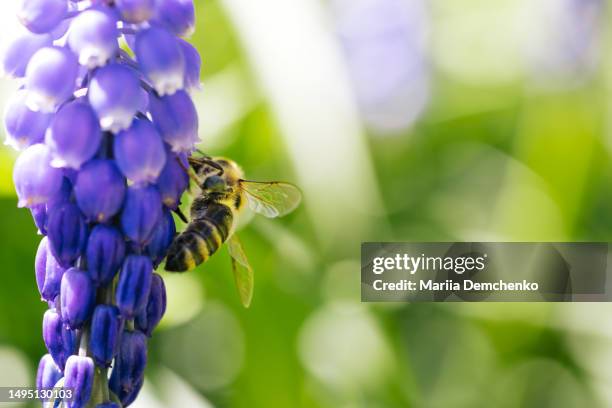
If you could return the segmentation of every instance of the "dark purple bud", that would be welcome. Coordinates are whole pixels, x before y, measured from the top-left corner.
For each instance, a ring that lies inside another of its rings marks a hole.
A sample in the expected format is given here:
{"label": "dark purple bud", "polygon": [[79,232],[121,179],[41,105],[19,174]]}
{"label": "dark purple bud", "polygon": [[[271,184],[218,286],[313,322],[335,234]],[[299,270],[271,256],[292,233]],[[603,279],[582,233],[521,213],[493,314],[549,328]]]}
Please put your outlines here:
{"label": "dark purple bud", "polygon": [[124,398],[134,390],[140,388],[138,385],[144,377],[144,372],[147,361],[147,338],[142,332],[136,331],[124,331],[122,334],[118,353],[109,384],[112,390],[121,400],[125,406]]}
{"label": "dark purple bud", "polygon": [[38,235],[46,235],[47,233],[46,224],[47,226],[47,213],[45,204],[39,204],[31,207],[30,210],[33,220],[35,224],[38,229]]}
{"label": "dark purple bud", "polygon": [[151,287],[153,271],[153,266],[151,261],[147,256],[133,255],[129,255],[125,260],[120,273],[115,295],[116,304],[124,318],[131,319],[140,313],[146,307]]}
{"label": "dark purple bud", "polygon": [[50,354],[45,354],[41,359],[38,366],[36,381],[36,386],[38,390],[49,389],[54,387],[55,385],[63,376],[62,372],[55,362]]}
{"label": "dark purple bud", "polygon": [[73,398],[65,403],[68,408],[84,408],[87,404],[90,398],[94,379],[94,363],[91,358],[83,356],[74,355],[68,358],[66,364],[64,389],[73,389]]}
{"label": "dark purple bud", "polygon": [[129,239],[140,245],[144,245],[151,239],[154,229],[158,224],[162,216],[162,208],[161,197],[157,188],[150,186],[132,186],[128,188],[124,205],[121,215],[121,222],[122,230]]}
{"label": "dark purple bud", "polygon": [[35,271],[36,281],[39,292],[42,296],[42,292],[45,280],[47,259],[48,249],[48,241],[47,237],[43,237],[39,244],[36,255],[35,260]]}
{"label": "dark purple bud", "polygon": [[95,300],[95,288],[93,282],[86,272],[79,270],[75,268],[71,268],[65,272],[61,282],[61,313],[63,321],[66,324],[72,329],[78,329],[89,319],[92,313]]}
{"label": "dark purple bud", "polygon": [[64,329],[61,317],[55,309],[49,309],[44,313],[42,330],[43,340],[48,351],[57,365],[63,370],[64,365],[68,356],[65,353],[63,338],[63,333]]}
{"label": "dark purple bud", "polygon": [[18,158],[15,164],[13,172],[13,179],[19,200],[18,207],[32,207],[40,204],[44,204],[60,190],[63,182],[63,175],[61,170],[51,167],[51,154],[48,147],[42,144],[35,144],[24,150]]}
{"label": "dark purple bud", "polygon": [[176,229],[173,217],[171,211],[166,208],[162,217],[158,225],[155,229],[150,242],[145,246],[145,251],[153,261],[154,267],[157,267],[163,260],[166,255],[166,253],[176,234]]}
{"label": "dark purple bud", "polygon": [[130,392],[126,393],[124,392],[119,395],[120,400],[124,407],[131,405],[136,399],[144,383],[144,376],[142,376],[133,384]]}
{"label": "dark purple bud", "polygon": [[153,122],[166,142],[171,146],[174,152],[190,152],[198,139],[198,118],[196,109],[192,101],[187,92],[183,91],[179,91],[171,95],[159,98],[151,95],[149,108],[152,116]]}
{"label": "dark purple bud", "polygon": [[101,128],[106,131],[118,132],[129,127],[139,107],[142,103],[142,92],[138,78],[133,70],[126,66],[113,63],[105,66],[97,70],[94,75],[89,87],[88,96],[89,101],[97,114]]}
{"label": "dark purple bud", "polygon": [[84,165],[77,177],[74,190],[78,206],[89,221],[100,222],[106,222],[120,211],[125,196],[126,186],[126,182],[122,175],[113,161],[100,159],[91,161]]}
{"label": "dark purple bud", "polygon": [[106,285],[110,283],[116,275],[124,260],[126,248],[124,239],[120,232],[114,227],[103,225],[97,225],[91,232],[89,238],[86,252],[88,272],[96,285]]}
{"label": "dark purple bud", "polygon": [[22,0],[18,9],[17,16],[21,23],[33,33],[45,33],[54,29],[64,18],[67,14],[68,10],[68,0]]}
{"label": "dark purple bud", "polygon": [[135,46],[135,54],[140,67],[143,72],[151,82],[153,86],[159,95],[173,94],[178,90],[183,88],[184,82],[185,60],[180,46],[176,37],[163,28],[152,27],[138,33],[136,37]]}
{"label": "dark purple bud", "polygon": [[119,34],[117,28],[117,19],[110,11],[100,8],[93,8],[82,12],[72,21],[68,38],[68,43],[70,47],[79,57],[79,63],[84,66],[90,69],[105,65],[108,60],[118,51],[118,45],[117,38]]}
{"label": "dark purple bud", "polygon": [[120,336],[123,329],[123,322],[121,318],[117,307],[110,305],[100,305],[95,308],[91,322],[90,349],[95,362],[98,366],[109,367],[117,352]]}
{"label": "dark purple bud", "polygon": [[69,267],[84,252],[87,241],[87,229],[85,221],[76,205],[67,202],[52,206],[54,208],[49,213],[47,230],[48,228],[49,246],[51,252],[62,266]]}
{"label": "dark purple bud", "polygon": [[41,112],[35,112],[26,106],[26,91],[21,90],[9,101],[4,114],[4,121],[6,132],[6,139],[5,144],[17,150],[22,150],[34,144],[42,142],[47,128],[51,121],[52,115]]}
{"label": "dark purple bud", "polygon": [[162,139],[152,123],[145,119],[137,119],[132,122],[131,128],[121,132],[114,138],[114,156],[121,171],[128,179],[135,183],[154,183],[159,176],[166,162],[166,155]]}
{"label": "dark purple bud", "polygon": [[195,26],[195,12],[193,0],[157,0],[157,11],[155,21],[161,24],[176,35],[182,37],[189,36],[193,33]]}
{"label": "dark purple bud", "polygon": [[200,73],[201,67],[201,58],[199,53],[193,45],[186,41],[181,39],[177,39],[181,47],[185,61],[184,85],[187,91],[192,91],[201,89]]}
{"label": "dark purple bud", "polygon": [[0,71],[6,75],[19,78],[25,75],[27,65],[32,56],[41,48],[52,45],[52,37],[47,34],[34,34],[24,29],[24,32],[15,37],[12,41],[5,46],[2,51],[2,59],[0,65]]}
{"label": "dark purple bud", "polygon": [[155,9],[155,0],[115,0],[115,4],[121,14],[122,19],[131,23],[140,23],[150,19],[154,15]]}
{"label": "dark purple bud", "polygon": [[164,282],[161,276],[157,274],[153,274],[150,293],[146,308],[138,315],[135,321],[136,327],[148,336],[151,337],[153,331],[159,323],[165,312],[166,308],[166,291]]}
{"label": "dark purple bud", "polygon": [[168,158],[164,167],[156,183],[161,195],[163,204],[168,208],[173,210],[177,209],[182,195],[188,187],[189,183],[189,177],[184,169],[189,167],[186,163],[182,168],[178,161],[182,159],[171,153],[167,153]]}
{"label": "dark purple bud", "polygon": [[65,274],[65,269],[59,264],[53,254],[48,251],[46,258],[45,272],[44,279],[42,283],[41,295],[42,299],[49,301],[53,301],[60,292],[61,283],[64,272]]}
{"label": "dark purple bud", "polygon": [[52,112],[62,103],[70,97],[75,89],[79,68],[78,62],[76,56],[67,49],[58,47],[45,47],[36,52],[29,61],[26,72],[26,88],[28,92],[27,104],[34,111]]}
{"label": "dark purple bud", "polygon": [[50,147],[53,157],[52,166],[57,167],[66,167],[78,170],[82,165],[93,157],[99,149],[102,139],[102,135],[95,112],[86,102],[77,100],[61,107],[52,120],[51,125],[45,139],[46,144]]}

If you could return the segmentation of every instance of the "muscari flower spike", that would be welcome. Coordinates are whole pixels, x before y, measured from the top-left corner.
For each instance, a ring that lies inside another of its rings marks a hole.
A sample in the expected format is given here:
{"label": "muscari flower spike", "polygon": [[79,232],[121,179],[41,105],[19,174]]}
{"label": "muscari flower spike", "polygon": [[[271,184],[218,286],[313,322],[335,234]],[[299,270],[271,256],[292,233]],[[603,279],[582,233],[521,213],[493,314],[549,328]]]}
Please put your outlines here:
{"label": "muscari flower spike", "polygon": [[[0,71],[20,80],[20,88],[3,113],[7,144],[20,152],[12,174],[20,207],[28,208],[42,237],[36,253],[35,268],[36,283],[42,299],[49,307],[43,318],[42,338],[49,352],[40,360],[36,383],[41,390],[62,383],[76,393],[73,401],[62,401],[69,407],[124,408],[134,401],[143,385],[147,354],[147,342],[166,310],[166,291],[162,277],[152,271],[162,262],[176,232],[172,210],[176,210],[189,181],[184,169],[197,141],[198,117],[189,93],[199,89],[201,59],[196,49],[179,36],[190,36],[196,23],[193,0],[21,0],[17,12],[24,29],[0,50]],[[121,49],[119,39],[125,40],[131,50]],[[100,392],[96,387],[106,387],[109,392]]]}

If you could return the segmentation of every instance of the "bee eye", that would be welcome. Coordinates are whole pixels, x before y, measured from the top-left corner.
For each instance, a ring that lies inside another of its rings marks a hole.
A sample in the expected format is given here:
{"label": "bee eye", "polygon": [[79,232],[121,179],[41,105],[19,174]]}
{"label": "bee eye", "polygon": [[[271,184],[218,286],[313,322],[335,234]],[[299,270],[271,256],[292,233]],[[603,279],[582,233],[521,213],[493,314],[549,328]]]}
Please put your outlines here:
{"label": "bee eye", "polygon": [[223,192],[226,188],[226,184],[223,178],[219,176],[215,175],[208,177],[205,181],[203,185],[203,189],[207,191],[216,192]]}

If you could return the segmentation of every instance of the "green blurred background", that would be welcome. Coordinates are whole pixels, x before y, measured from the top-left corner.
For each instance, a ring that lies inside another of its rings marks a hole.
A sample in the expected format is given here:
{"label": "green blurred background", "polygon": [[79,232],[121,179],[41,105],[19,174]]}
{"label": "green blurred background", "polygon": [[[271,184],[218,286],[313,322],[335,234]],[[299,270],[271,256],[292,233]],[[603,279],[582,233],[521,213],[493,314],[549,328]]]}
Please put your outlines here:
{"label": "green blurred background", "polygon": [[[297,212],[282,220],[254,219],[239,232],[257,278],[252,308],[244,311],[237,298],[225,249],[192,274],[164,275],[168,289],[168,312],[150,343],[150,361],[146,385],[135,407],[611,407],[612,395],[612,306],[608,304],[361,304],[359,253],[361,241],[610,241],[612,237],[612,167],[610,163],[610,120],[612,82],[609,46],[608,9],[604,0],[260,0],[196,0],[198,23],[192,40],[203,56],[202,91],[195,96],[201,120],[202,149],[213,155],[227,155],[242,164],[250,180],[291,180],[302,187],[306,200]],[[38,360],[44,352],[40,322],[46,306],[38,299],[32,263],[39,238],[27,210],[18,210],[10,176],[15,153],[0,147],[0,260],[0,386],[32,385]],[[4,79],[0,83],[0,106],[17,85]],[[2,24],[12,18],[9,5],[2,5]]]}

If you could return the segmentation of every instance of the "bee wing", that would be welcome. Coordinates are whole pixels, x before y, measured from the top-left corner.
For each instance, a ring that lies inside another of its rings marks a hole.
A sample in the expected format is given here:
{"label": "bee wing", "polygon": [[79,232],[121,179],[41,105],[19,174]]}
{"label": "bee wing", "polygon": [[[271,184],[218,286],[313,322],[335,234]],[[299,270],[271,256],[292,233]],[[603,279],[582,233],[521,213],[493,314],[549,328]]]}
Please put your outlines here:
{"label": "bee wing", "polygon": [[281,217],[291,212],[298,206],[301,201],[302,195],[299,189],[294,185],[282,182],[260,182],[241,180],[240,185],[247,196],[250,208],[254,211],[269,218]]}
{"label": "bee wing", "polygon": [[227,245],[231,258],[234,277],[236,286],[242,303],[245,308],[249,308],[253,295],[254,280],[253,271],[248,261],[238,237],[234,233],[227,241]]}

